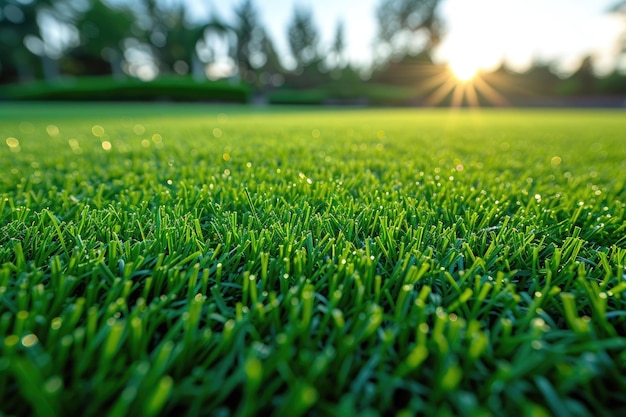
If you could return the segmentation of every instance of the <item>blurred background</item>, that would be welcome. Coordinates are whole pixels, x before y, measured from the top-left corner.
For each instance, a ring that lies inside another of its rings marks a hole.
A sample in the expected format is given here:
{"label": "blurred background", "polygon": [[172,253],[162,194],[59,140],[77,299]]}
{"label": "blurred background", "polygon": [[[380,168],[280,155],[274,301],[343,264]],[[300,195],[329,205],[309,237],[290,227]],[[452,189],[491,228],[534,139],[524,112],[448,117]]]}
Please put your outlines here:
{"label": "blurred background", "polygon": [[626,107],[626,0],[275,0],[0,0],[0,100],[142,100],[244,102],[279,104],[418,105],[437,106],[573,106]]}

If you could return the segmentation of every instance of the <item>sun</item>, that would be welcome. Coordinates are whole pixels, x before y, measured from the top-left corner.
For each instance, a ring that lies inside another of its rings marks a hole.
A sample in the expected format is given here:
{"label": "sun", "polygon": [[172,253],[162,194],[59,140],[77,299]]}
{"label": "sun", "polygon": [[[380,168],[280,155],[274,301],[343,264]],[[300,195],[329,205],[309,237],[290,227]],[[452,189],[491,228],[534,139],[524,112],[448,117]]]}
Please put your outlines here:
{"label": "sun", "polygon": [[461,82],[467,82],[473,79],[477,74],[480,68],[476,63],[470,61],[460,60],[453,60],[449,63],[449,67],[454,76]]}

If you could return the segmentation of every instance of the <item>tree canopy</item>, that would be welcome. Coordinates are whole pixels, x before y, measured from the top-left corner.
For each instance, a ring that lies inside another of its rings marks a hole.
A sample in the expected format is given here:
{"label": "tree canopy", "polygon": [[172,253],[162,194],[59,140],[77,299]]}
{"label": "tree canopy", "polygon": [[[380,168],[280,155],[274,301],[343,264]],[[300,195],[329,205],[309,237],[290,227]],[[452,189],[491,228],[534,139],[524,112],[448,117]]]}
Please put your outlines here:
{"label": "tree canopy", "polygon": [[[311,10],[297,2],[285,32],[289,52],[279,51],[264,24],[258,3],[253,0],[239,0],[233,7],[231,20],[225,21],[211,9],[205,17],[193,15],[186,1],[138,0],[0,0],[0,84],[44,79],[52,80],[61,76],[96,76],[131,77],[148,80],[161,75],[176,77],[192,75],[194,80],[201,81],[207,78],[226,78],[247,83],[258,91],[265,91],[284,84],[286,88],[316,88],[322,86],[362,82],[359,77],[370,77],[376,83],[420,90],[419,83],[428,84],[432,74],[446,72],[445,63],[437,63],[433,56],[444,34],[445,25],[440,14],[441,0],[379,0],[374,11],[377,29],[373,49],[374,63],[357,67],[347,59],[346,23],[339,19],[331,37],[325,42]],[[581,60],[580,69],[569,77],[567,84],[554,74],[551,63],[536,63],[524,74],[496,70],[490,79],[497,83],[505,79],[523,89],[553,94],[562,91],[590,94],[599,91],[622,91],[623,75],[618,71],[597,83],[592,59]],[[619,1],[608,12],[626,15],[626,1]],[[622,55],[626,56],[626,35],[622,40]]]}

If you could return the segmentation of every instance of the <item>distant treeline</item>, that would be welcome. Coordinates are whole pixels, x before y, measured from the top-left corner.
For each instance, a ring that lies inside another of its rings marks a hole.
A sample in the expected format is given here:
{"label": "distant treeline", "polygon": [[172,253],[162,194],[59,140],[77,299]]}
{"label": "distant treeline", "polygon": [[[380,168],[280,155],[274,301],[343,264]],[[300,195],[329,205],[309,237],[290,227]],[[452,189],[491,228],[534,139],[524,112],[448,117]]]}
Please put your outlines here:
{"label": "distant treeline", "polygon": [[[184,77],[200,82],[224,77],[232,84],[245,84],[253,96],[267,97],[274,102],[365,102],[433,104],[455,102],[455,89],[442,90],[446,76],[452,76],[447,66],[433,63],[432,52],[440,43],[445,24],[439,14],[440,0],[380,0],[376,9],[377,35],[372,53],[375,61],[367,68],[358,67],[348,62],[346,55],[345,25],[339,20],[331,43],[323,44],[311,10],[296,6],[285,33],[291,54],[286,58],[280,55],[260,19],[256,4],[251,0],[243,0],[234,7],[232,21],[226,22],[214,13],[204,21],[199,21],[184,2],[148,0],[125,1],[83,0],[0,0],[0,84],[26,83],[39,80],[60,81],[80,77],[106,76],[115,80]],[[582,61],[578,70],[565,79],[557,76],[548,64],[536,64],[523,73],[514,72],[504,64],[493,72],[480,74],[473,86],[466,86],[466,102],[479,104],[522,103],[544,97],[600,96],[626,94],[626,75],[617,71],[601,78],[595,75],[591,57]],[[620,12],[626,7],[620,2],[613,11]]]}

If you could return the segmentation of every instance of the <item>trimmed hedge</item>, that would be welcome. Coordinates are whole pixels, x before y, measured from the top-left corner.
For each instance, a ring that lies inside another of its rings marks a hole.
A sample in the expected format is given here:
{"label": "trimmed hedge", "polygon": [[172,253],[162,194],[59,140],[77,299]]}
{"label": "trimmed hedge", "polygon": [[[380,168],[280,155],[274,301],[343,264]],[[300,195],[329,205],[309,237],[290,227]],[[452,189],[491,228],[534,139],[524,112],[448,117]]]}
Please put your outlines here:
{"label": "trimmed hedge", "polygon": [[197,82],[190,78],[160,78],[153,81],[145,82],[135,79],[116,80],[109,77],[91,77],[65,80],[52,83],[48,83],[41,81],[25,84],[0,86],[0,99],[9,100],[55,100],[98,101],[202,101],[246,103],[251,99],[251,89],[245,84],[234,84],[224,81],[215,81]]}
{"label": "trimmed hedge", "polygon": [[389,105],[405,105],[409,104],[417,98],[415,92],[410,89],[377,84],[359,83],[342,84],[340,82],[329,84],[317,89],[308,89],[304,90],[290,89],[281,89],[270,93],[267,101],[271,104],[288,104],[309,105],[332,104]]}

